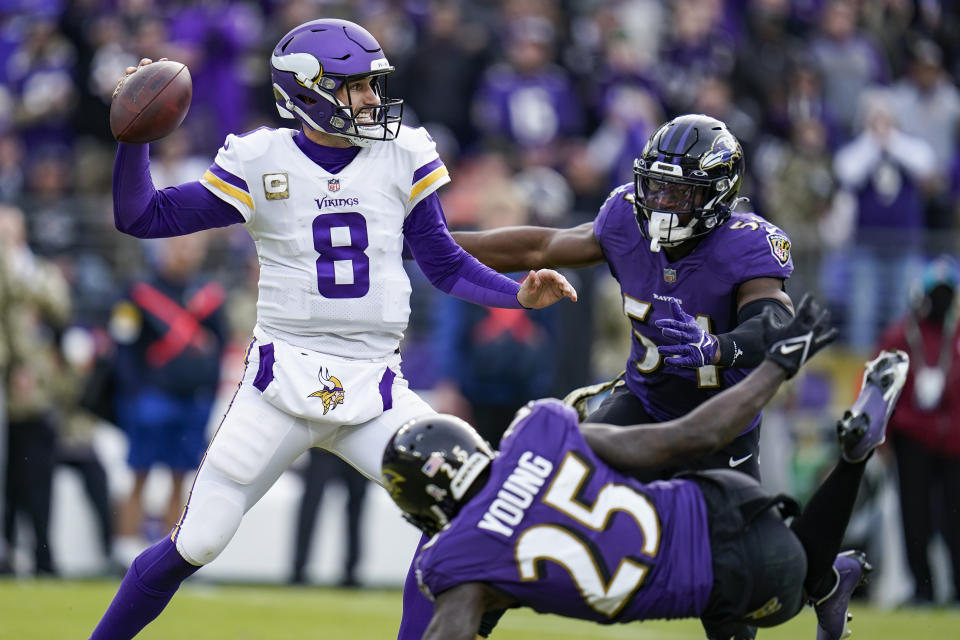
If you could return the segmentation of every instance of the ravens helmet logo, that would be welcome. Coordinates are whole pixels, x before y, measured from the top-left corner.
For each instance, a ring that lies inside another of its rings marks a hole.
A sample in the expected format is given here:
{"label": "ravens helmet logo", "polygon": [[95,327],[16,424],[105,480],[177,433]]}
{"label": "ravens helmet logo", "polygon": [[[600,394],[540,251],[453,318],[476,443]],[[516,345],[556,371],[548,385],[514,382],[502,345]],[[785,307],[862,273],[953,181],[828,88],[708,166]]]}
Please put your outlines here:
{"label": "ravens helmet logo", "polygon": [[725,133],[717,136],[712,145],[710,151],[701,157],[699,165],[700,169],[707,170],[719,166],[733,166],[733,162],[741,157],[742,153],[740,145],[732,135]]}

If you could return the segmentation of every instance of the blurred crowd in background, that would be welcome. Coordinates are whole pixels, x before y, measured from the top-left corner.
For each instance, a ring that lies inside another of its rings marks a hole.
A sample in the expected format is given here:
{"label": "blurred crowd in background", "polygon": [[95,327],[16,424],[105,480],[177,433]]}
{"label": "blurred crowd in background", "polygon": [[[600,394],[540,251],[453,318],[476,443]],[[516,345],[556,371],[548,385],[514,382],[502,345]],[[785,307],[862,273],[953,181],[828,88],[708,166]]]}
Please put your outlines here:
{"label": "blurred crowd in background", "polygon": [[[113,534],[142,535],[142,508],[132,496],[113,496],[92,444],[96,427],[106,419],[130,434],[149,429],[132,417],[146,410],[111,399],[138,396],[146,385],[180,399],[189,370],[190,403],[162,403],[175,423],[192,410],[205,429],[216,392],[235,384],[255,315],[257,265],[250,237],[238,226],[212,231],[188,250],[204,257],[174,284],[195,294],[214,282],[227,293],[205,315],[186,309],[199,360],[175,370],[160,356],[129,359],[129,346],[164,337],[163,304],[135,299],[138,283],[162,291],[172,243],[131,239],[114,230],[110,185],[115,144],[107,126],[110,99],[118,78],[142,57],[165,57],[188,64],[194,85],[192,109],[178,132],[151,146],[153,180],[159,188],[199,179],[228,133],[288,125],[275,112],[267,59],[277,40],[293,26],[322,16],[356,20],[376,36],[396,70],[386,83],[389,95],[405,98],[404,121],[428,128],[454,181],[440,193],[451,228],[466,229],[521,224],[571,226],[591,220],[611,189],[632,179],[632,161],[659,123],[681,113],[700,112],[725,121],[744,146],[748,176],[743,190],[754,210],[788,232],[796,269],[786,288],[795,299],[809,289],[826,301],[842,331],[841,343],[820,367],[797,382],[764,421],[768,432],[782,439],[764,454],[777,463],[765,477],[802,495],[825,460],[825,414],[849,400],[858,385],[855,372],[891,323],[919,312],[935,285],[923,268],[934,256],[956,254],[960,185],[960,10],[947,0],[355,0],[5,0],[0,8],[0,283],[0,369],[5,369],[9,450],[34,451],[47,462],[20,469],[13,455],[7,467],[6,546],[16,538],[16,513],[25,514],[38,541],[44,539],[53,467],[68,463],[80,470],[102,526],[105,556],[113,558]],[[484,423],[500,423],[525,401],[611,377],[623,368],[631,339],[616,285],[603,266],[567,273],[582,301],[532,313],[475,308],[435,292],[413,266],[413,314],[404,345],[404,372],[414,388],[433,391],[433,406]],[[926,451],[947,458],[945,475],[960,476],[960,421],[936,401],[919,416],[941,415]],[[960,377],[952,372],[955,337],[953,327],[928,362],[944,372],[939,399],[960,392]],[[930,527],[957,541],[960,535],[942,508],[932,510]],[[131,457],[138,474],[156,462],[187,473],[192,463]],[[37,544],[33,571],[56,572],[49,549]],[[937,323],[956,324],[955,304]],[[177,496],[160,520],[176,519]],[[893,475],[892,465],[882,465],[878,485]],[[302,547],[292,579],[302,582]],[[917,599],[932,598],[931,589],[917,587]]]}

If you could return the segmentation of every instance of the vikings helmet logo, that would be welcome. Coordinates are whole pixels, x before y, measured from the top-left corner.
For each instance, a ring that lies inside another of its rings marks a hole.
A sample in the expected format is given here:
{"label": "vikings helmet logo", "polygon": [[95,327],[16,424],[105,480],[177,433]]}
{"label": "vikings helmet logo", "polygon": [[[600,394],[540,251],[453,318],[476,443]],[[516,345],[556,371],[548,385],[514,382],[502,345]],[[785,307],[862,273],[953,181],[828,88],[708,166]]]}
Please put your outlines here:
{"label": "vikings helmet logo", "polygon": [[700,169],[707,170],[719,166],[733,166],[733,161],[739,158],[742,153],[739,143],[730,135],[725,133],[718,136],[714,141],[709,152],[703,155],[699,164]]}
{"label": "vikings helmet logo", "polygon": [[324,388],[311,393],[308,397],[319,397],[323,404],[324,409],[323,414],[326,415],[329,410],[335,409],[337,405],[343,404],[345,397],[345,392],[340,381],[335,377],[329,375],[329,371],[321,368],[317,375]]}
{"label": "vikings helmet logo", "polygon": [[284,71],[293,73],[297,82],[308,89],[315,89],[319,80],[323,75],[323,67],[321,63],[314,55],[306,53],[293,53],[288,55],[278,56],[274,54],[271,58],[271,65],[279,71]]}

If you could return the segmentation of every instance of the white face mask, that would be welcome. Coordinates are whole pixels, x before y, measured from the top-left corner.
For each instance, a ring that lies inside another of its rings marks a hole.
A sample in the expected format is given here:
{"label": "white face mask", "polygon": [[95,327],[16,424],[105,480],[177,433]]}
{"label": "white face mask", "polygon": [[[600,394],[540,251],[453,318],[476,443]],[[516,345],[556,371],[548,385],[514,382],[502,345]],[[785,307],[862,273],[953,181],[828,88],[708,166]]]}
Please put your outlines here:
{"label": "white face mask", "polygon": [[659,252],[661,246],[670,247],[679,245],[693,234],[693,227],[696,223],[696,218],[692,218],[689,224],[685,226],[679,226],[679,217],[675,214],[667,212],[651,211],[648,223],[648,234],[650,238],[650,251]]}

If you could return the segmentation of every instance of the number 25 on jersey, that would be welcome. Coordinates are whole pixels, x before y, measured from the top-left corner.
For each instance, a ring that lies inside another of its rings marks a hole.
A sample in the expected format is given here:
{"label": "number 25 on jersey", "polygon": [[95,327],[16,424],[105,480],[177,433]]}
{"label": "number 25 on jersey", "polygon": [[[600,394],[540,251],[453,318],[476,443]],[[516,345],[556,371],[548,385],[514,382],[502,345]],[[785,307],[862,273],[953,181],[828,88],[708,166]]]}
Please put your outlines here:
{"label": "number 25 on jersey", "polygon": [[[530,527],[517,538],[516,557],[521,578],[525,580],[539,580],[538,562],[545,560],[563,565],[577,585],[587,604],[596,611],[612,618],[619,612],[642,585],[648,572],[648,566],[635,558],[623,557],[612,572],[607,568],[603,559],[579,537],[562,525],[544,524]],[[542,502],[595,531],[605,530],[613,513],[619,510],[633,518],[643,538],[642,552],[651,558],[657,556],[660,537],[660,522],[656,510],[648,498],[632,488],[624,485],[609,484],[600,489],[592,505],[582,503],[578,495],[591,470],[588,464],[574,453],[568,453]]]}

